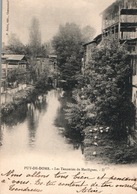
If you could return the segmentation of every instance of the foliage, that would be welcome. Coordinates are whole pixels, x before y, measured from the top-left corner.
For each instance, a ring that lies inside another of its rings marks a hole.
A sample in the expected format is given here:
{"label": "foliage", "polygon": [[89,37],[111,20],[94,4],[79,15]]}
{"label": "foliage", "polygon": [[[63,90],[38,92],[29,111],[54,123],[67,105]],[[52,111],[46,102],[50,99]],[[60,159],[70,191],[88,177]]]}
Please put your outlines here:
{"label": "foliage", "polygon": [[92,54],[91,60],[86,70],[86,75],[89,80],[90,86],[92,89],[90,96],[91,100],[95,105],[97,115],[96,120],[97,124],[106,125],[112,127],[113,131],[117,137],[121,136],[122,137],[127,136],[127,130],[129,133],[131,128],[134,124],[135,118],[135,111],[133,103],[131,101],[131,94],[132,86],[131,84],[132,68],[130,65],[130,59],[125,45],[121,45],[117,40],[111,40],[105,39],[100,46],[96,48]]}
{"label": "foliage", "polygon": [[38,67],[35,57],[34,59],[30,59],[29,62],[29,67],[28,67],[30,72],[31,78],[31,80],[34,84],[36,82],[39,76],[38,73],[38,69],[37,71]]}
{"label": "foliage", "polygon": [[[48,47],[49,47],[46,43],[40,44],[42,43],[38,43],[38,41],[33,41],[31,40],[28,44],[24,45],[19,39],[16,34],[11,34],[9,38],[8,45],[3,48],[5,51],[6,49],[8,53],[17,54],[21,54],[25,55],[29,58],[31,58],[37,56],[43,57],[47,57],[48,53],[50,52]],[[31,38],[32,40],[32,37]]]}
{"label": "foliage", "polygon": [[29,34],[29,42],[27,46],[27,52],[29,55],[29,56],[34,58],[37,57],[47,57],[48,51],[48,45],[46,43],[42,43],[41,41],[41,37],[40,24],[38,19],[34,17],[33,17],[31,21],[31,23],[29,31],[30,31]]}
{"label": "foliage", "polygon": [[16,82],[21,83],[25,83],[26,81],[26,77],[27,73],[25,69],[17,68],[16,69],[12,69],[8,71],[7,77],[7,81],[10,83]]}
{"label": "foliage", "polygon": [[69,88],[74,87],[74,86],[76,83],[75,75],[81,72],[81,65],[82,65],[81,61],[82,57],[82,35],[79,26],[73,23],[67,23],[66,25],[62,26],[60,26],[58,34],[53,38],[53,46],[57,54],[58,58],[58,64],[57,64],[60,69],[62,79],[66,80]]}
{"label": "foliage", "polygon": [[[84,87],[80,90],[76,90],[73,94],[73,98],[75,98],[75,103],[68,105],[66,112],[66,118],[71,126],[76,130],[78,128],[81,130],[88,126],[95,124],[101,126],[109,126],[115,138],[123,138],[128,136],[132,131],[134,125],[135,119],[135,108],[131,100],[132,84],[131,80],[132,74],[132,69],[129,55],[127,51],[126,45],[121,45],[118,41],[105,39],[99,46],[95,48],[91,55],[91,59],[85,70],[85,76],[83,80]],[[91,116],[90,120],[87,120],[89,115]]]}
{"label": "foliage", "polygon": [[34,57],[38,56],[40,52],[41,44],[41,34],[39,26],[39,21],[38,19],[34,17],[35,18],[32,18],[30,29],[30,31],[29,38],[30,36],[29,44],[31,55]]}
{"label": "foliage", "polygon": [[94,104],[91,103],[90,99],[85,99],[85,97],[83,91],[84,90],[78,90],[78,89],[73,91],[73,100],[76,102],[72,103],[67,103],[67,106],[65,110],[65,117],[67,121],[71,128],[71,129],[82,132],[87,126],[92,125],[94,124],[95,118]]}
{"label": "foliage", "polygon": [[[55,70],[53,65],[51,63],[49,66],[49,61],[48,59],[40,58],[33,58],[29,60],[29,70],[31,75],[31,79],[34,84],[41,79],[43,79],[44,76],[46,80],[47,79],[49,78],[47,77],[55,77],[56,75],[56,70]],[[43,83],[45,86],[45,81]]]}
{"label": "foliage", "polygon": [[35,85],[36,89],[40,92],[44,92],[47,88],[48,82],[47,83],[48,78],[47,74],[43,72],[39,78],[38,77],[37,81]]}
{"label": "foliage", "polygon": [[19,39],[16,34],[12,33],[9,37],[8,44],[6,47],[6,51],[7,49],[10,53],[15,54],[25,54],[25,50],[26,50],[24,45],[23,44]]}

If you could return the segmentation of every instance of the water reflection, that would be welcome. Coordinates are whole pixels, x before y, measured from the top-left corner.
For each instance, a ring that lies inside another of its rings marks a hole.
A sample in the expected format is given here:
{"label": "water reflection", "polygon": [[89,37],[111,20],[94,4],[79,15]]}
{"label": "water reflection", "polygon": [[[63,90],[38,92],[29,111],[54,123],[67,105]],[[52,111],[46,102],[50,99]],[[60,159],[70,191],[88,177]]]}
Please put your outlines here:
{"label": "water reflection", "polygon": [[71,98],[66,93],[65,97],[60,99],[61,103],[61,105],[59,109],[58,110],[57,116],[55,122],[56,126],[60,127],[59,128],[59,133],[63,136],[65,136],[68,144],[72,144],[73,148],[73,149],[77,150],[80,149],[83,155],[84,151],[84,146],[82,142],[83,141],[83,137],[79,131],[71,130],[71,129],[66,120],[65,119],[64,114],[65,116],[65,112],[64,110],[66,106],[66,102],[70,101],[71,103]]}
{"label": "water reflection", "polygon": [[17,107],[15,107],[15,110],[10,114],[9,115],[2,118],[2,125],[5,124],[8,126],[12,127],[13,126],[17,125],[19,123],[23,123],[25,121],[27,114],[27,105],[25,104],[23,104]]}
{"label": "water reflection", "polygon": [[2,130],[2,125],[0,128],[0,146],[2,146],[3,135]]}
{"label": "water reflection", "polygon": [[29,135],[29,144],[30,146],[34,146],[35,142],[36,131],[39,123],[39,113],[38,108],[37,110],[33,103],[29,103],[28,105],[27,120]]}
{"label": "water reflection", "polygon": [[28,143],[31,148],[33,148],[35,145],[35,141],[36,137],[37,129],[39,125],[39,122],[40,116],[46,112],[47,103],[46,100],[46,95],[40,95],[35,99],[36,100],[32,102],[27,104],[27,120],[26,118],[28,127],[29,140],[29,143]]}
{"label": "water reflection", "polygon": [[63,111],[62,113],[63,108],[59,99],[60,95],[60,91],[52,90],[47,94],[38,96],[37,98],[30,103],[24,104],[16,109],[13,113],[3,119],[3,128],[0,135],[2,144],[1,151],[6,154],[12,154],[17,155],[20,153],[29,153],[33,151],[33,153],[41,153],[53,156],[53,157],[58,156],[64,155],[69,156],[75,151],[80,157],[81,153],[80,148],[81,150],[80,138],[78,138],[78,141],[74,140],[77,135],[78,134],[74,134],[74,138],[65,133],[66,126],[66,122],[64,118]]}

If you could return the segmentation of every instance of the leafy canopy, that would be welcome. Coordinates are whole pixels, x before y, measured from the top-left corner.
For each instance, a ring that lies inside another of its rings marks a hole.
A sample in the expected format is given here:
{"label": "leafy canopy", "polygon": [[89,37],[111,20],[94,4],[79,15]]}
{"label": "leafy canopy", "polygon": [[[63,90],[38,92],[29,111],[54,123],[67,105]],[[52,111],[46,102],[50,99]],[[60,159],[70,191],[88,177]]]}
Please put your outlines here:
{"label": "leafy canopy", "polygon": [[127,51],[126,45],[122,44],[115,40],[110,40],[106,39],[92,51],[91,58],[89,62],[86,66],[84,77],[84,84],[83,88],[75,89],[73,92],[73,98],[75,99],[75,103],[68,104],[66,111],[66,118],[72,129],[77,130],[84,130],[85,127],[94,125],[109,126],[115,138],[122,138],[127,137],[128,133],[126,132],[131,132],[135,121],[135,108],[131,100],[132,84],[131,80],[132,74],[132,69],[129,54]]}
{"label": "leafy canopy", "polygon": [[58,58],[58,64],[57,64],[60,69],[61,74],[61,78],[66,80],[69,86],[69,83],[71,86],[74,85],[75,81],[76,81],[75,76],[76,74],[80,73],[81,69],[81,65],[82,65],[81,61],[82,57],[82,36],[80,28],[76,24],[72,23],[66,23],[66,25],[62,26],[59,27],[59,31],[57,35],[53,38],[53,46],[57,54]]}
{"label": "leafy canopy", "polygon": [[131,80],[132,74],[132,69],[130,61],[131,60],[125,44],[120,44],[118,41],[114,40],[105,39],[100,46],[96,47],[92,54],[91,59],[86,69],[86,75],[88,78],[91,88],[90,97],[92,102],[96,103],[95,104],[97,116],[95,121],[100,124],[111,126],[114,131],[118,135],[126,135],[127,130],[133,126],[134,122],[134,106],[131,100],[132,84]]}

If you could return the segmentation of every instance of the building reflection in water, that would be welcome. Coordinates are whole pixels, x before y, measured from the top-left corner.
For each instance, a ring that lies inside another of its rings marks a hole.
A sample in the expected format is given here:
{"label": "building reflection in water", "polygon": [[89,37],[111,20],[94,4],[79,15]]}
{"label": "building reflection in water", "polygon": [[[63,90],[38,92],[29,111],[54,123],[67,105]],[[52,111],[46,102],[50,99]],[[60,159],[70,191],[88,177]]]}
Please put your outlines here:
{"label": "building reflection in water", "polygon": [[23,105],[18,105],[20,106],[16,107],[14,111],[11,112],[13,113],[7,114],[9,115],[3,117],[1,123],[2,121],[2,125],[5,124],[7,126],[12,127],[18,124],[19,123],[23,123],[25,121],[27,113],[27,105],[25,104],[21,104]]}
{"label": "building reflection in water", "polygon": [[32,149],[35,145],[37,129],[39,125],[39,123],[40,115],[45,113],[46,111],[46,107],[47,103],[46,102],[46,95],[42,95],[38,96],[36,100],[34,102],[30,103],[27,104],[27,119],[29,135],[29,145]]}
{"label": "building reflection in water", "polygon": [[2,130],[4,126],[2,124],[0,127],[0,146],[2,146],[3,135]]}
{"label": "building reflection in water", "polygon": [[60,149],[61,155],[65,149],[66,150],[70,149],[79,151],[81,148],[81,138],[80,134],[75,133],[74,130],[72,131],[68,127],[64,117],[63,104],[64,104],[63,99],[66,101],[66,98],[60,99],[60,92],[56,90],[48,91],[48,94],[38,96],[32,102],[18,106],[16,110],[3,119],[2,123],[2,127],[4,127],[0,132],[0,142],[2,143],[1,150],[6,153],[7,151],[10,153],[20,153],[20,150],[24,151],[24,152],[32,150],[44,150],[44,152],[49,152],[52,148],[56,154]]}

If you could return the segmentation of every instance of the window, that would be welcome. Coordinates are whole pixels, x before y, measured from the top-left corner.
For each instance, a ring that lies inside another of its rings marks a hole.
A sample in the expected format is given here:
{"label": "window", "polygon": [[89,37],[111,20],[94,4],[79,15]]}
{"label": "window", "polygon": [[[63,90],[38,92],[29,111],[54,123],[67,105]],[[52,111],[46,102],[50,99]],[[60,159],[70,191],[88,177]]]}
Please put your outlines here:
{"label": "window", "polygon": [[137,59],[136,58],[132,58],[132,62],[133,72],[133,76],[137,75]]}

